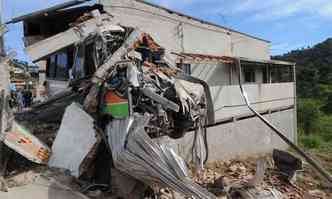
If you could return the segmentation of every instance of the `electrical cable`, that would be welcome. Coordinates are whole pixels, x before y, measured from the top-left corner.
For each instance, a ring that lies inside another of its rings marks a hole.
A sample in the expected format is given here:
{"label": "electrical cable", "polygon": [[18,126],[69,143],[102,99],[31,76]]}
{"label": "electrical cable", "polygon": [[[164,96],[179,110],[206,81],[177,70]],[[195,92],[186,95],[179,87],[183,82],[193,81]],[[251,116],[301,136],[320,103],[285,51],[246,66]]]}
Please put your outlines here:
{"label": "electrical cable", "polygon": [[205,122],[202,127],[203,129],[203,134],[205,149],[206,154],[205,155],[204,164],[206,164],[208,160],[209,156],[208,140],[207,133],[207,124],[206,126],[207,122],[207,118],[205,118]]}
{"label": "electrical cable", "polygon": [[237,66],[238,70],[238,77],[241,94],[248,108],[263,122],[269,127],[285,142],[300,155],[323,177],[330,183],[332,184],[332,177],[330,173],[326,170],[312,158],[308,155],[295,144],[290,140],[276,127],[270,122],[266,119],[252,107],[248,98],[247,94],[244,89],[242,85],[242,71],[241,62],[239,58],[235,59],[235,65]]}

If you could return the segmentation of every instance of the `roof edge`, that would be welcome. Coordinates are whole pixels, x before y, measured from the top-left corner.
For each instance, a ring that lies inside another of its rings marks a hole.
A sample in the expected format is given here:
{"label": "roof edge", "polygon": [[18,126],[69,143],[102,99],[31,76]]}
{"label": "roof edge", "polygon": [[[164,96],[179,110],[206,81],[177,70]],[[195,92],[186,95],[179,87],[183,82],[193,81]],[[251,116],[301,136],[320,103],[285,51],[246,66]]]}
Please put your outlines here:
{"label": "roof edge", "polygon": [[242,61],[249,62],[264,63],[269,64],[282,65],[293,66],[297,64],[293,62],[282,61],[280,60],[270,59],[271,60],[256,59],[241,57],[238,58]]}
{"label": "roof edge", "polygon": [[145,0],[136,0],[134,1],[139,2],[156,8],[164,10],[170,13],[176,14],[180,16],[184,17],[200,22],[204,24],[211,25],[220,28],[225,29],[232,32],[238,33],[251,38],[262,41],[267,43],[271,43],[271,41],[260,38],[252,35],[235,30],[231,28],[226,27],[218,24],[201,19],[182,13],[181,12],[170,9],[163,6],[152,3]]}
{"label": "roof edge", "polygon": [[38,10],[31,13],[26,14],[12,18],[10,21],[6,22],[6,24],[19,23],[17,22],[23,21],[28,18],[36,17],[38,16],[47,14],[47,13],[71,7],[81,4],[91,1],[92,0],[72,0],[70,1],[52,6],[45,9]]}

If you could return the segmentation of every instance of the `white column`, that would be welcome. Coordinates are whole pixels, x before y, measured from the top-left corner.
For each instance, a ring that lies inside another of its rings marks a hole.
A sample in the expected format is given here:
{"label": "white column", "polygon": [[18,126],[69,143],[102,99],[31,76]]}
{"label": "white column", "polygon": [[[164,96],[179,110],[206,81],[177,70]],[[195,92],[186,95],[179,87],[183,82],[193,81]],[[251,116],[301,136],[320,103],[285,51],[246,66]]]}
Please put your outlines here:
{"label": "white column", "polygon": [[47,91],[43,84],[46,80],[46,61],[41,61],[37,63],[37,65],[39,68],[39,79],[37,87],[37,100],[42,100],[46,98],[47,96]]}

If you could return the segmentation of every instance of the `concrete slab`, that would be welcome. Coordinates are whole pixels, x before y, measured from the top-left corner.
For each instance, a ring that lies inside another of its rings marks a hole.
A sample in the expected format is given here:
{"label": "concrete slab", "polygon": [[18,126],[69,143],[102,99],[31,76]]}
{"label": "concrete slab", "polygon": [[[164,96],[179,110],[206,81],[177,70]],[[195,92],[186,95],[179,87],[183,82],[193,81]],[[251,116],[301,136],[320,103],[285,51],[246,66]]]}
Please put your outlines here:
{"label": "concrete slab", "polygon": [[68,169],[74,177],[79,177],[81,173],[80,170],[80,166],[85,158],[93,148],[98,141],[95,133],[94,126],[94,122],[93,118],[80,108],[79,104],[73,103],[72,105],[68,106],[64,115],[60,128],[58,132],[55,140],[52,147],[52,154],[49,161],[48,165],[52,167],[64,169]]}

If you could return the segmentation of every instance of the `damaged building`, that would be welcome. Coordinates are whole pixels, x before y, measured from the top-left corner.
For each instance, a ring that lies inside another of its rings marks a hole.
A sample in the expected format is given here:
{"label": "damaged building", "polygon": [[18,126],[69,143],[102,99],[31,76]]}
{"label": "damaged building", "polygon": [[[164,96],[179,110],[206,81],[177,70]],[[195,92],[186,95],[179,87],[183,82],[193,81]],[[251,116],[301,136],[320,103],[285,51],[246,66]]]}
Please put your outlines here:
{"label": "damaged building", "polygon": [[[70,33],[70,25],[77,22],[77,18],[94,10],[110,14],[112,23],[127,27],[137,27],[142,31],[148,33],[161,46],[165,49],[165,58],[188,74],[205,81],[209,86],[213,103],[215,120],[207,130],[207,137],[209,144],[209,161],[239,157],[269,152],[274,148],[288,148],[285,144],[257,119],[247,107],[238,88],[238,71],[231,58],[240,58],[243,68],[243,83],[253,107],[286,132],[289,139],[296,141],[296,96],[295,87],[294,64],[270,59],[270,42],[259,38],[189,16],[142,0],[102,0],[96,5],[85,5],[71,8],[71,6],[85,1],[73,1],[14,19],[9,23],[24,22],[24,39],[28,54],[40,65],[40,73],[41,77],[45,74],[45,79],[41,78],[41,82],[47,81],[50,95],[54,94],[66,88],[70,78],[70,69],[74,62],[75,43],[80,40],[79,36]],[[84,58],[84,76],[90,76],[95,72],[95,68],[91,67],[93,60],[91,53],[93,46],[88,44],[80,52]],[[192,134],[188,133],[183,139],[171,141],[181,155],[185,157],[189,149],[188,144],[192,139]],[[63,34],[60,41],[55,35]]]}
{"label": "damaged building", "polygon": [[[12,19],[9,23],[23,22],[25,51],[39,67],[39,85],[47,95],[46,100],[34,105],[28,110],[15,114],[2,138],[4,143],[19,154],[34,163],[45,165],[48,171],[59,167],[63,173],[75,178],[79,188],[75,190],[86,195],[97,190],[104,193],[131,199],[142,198],[155,198],[165,187],[187,198],[217,198],[203,182],[206,163],[229,159],[271,153],[274,149],[273,156],[276,166],[286,170],[288,181],[302,167],[301,160],[294,158],[288,153],[276,150],[291,147],[303,157],[328,180],[332,181],[329,174],[296,146],[296,94],[295,64],[271,59],[269,52],[270,42],[262,39],[205,21],[141,0],[101,0],[97,3],[87,0],[74,0]],[[250,187],[255,188],[264,178],[265,163],[257,164],[257,179]],[[279,192],[273,189],[266,193],[277,198]],[[234,191],[231,184],[224,192],[229,194]]]}

